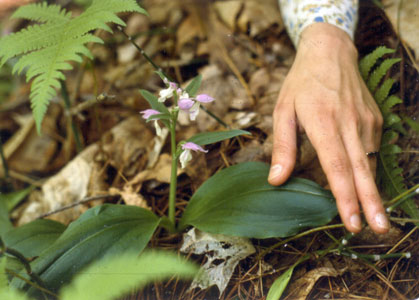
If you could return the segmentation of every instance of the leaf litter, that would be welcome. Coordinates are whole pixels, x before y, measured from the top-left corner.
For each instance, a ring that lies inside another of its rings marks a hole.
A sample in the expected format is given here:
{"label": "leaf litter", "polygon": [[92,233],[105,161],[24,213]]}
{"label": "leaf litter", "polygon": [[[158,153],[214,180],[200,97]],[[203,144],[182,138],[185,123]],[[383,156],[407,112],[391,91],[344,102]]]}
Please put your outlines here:
{"label": "leaf litter", "polygon": [[[167,214],[168,179],[170,166],[169,148],[166,138],[156,138],[151,123],[145,123],[137,112],[149,107],[139,92],[140,88],[157,92],[163,86],[153,69],[128,41],[115,30],[114,36],[100,30],[96,33],[106,41],[105,45],[93,45],[91,50],[96,59],[68,73],[68,89],[76,106],[103,93],[116,96],[112,101],[98,102],[84,108],[73,118],[81,135],[85,149],[77,153],[68,117],[60,99],[54,99],[44,122],[44,136],[37,135],[32,121],[25,117],[29,112],[27,95],[28,85],[21,80],[16,92],[0,104],[0,131],[12,177],[2,190],[11,184],[16,190],[31,184],[39,187],[12,213],[14,224],[23,224],[44,214],[72,204],[83,203],[49,216],[67,225],[91,206],[105,202],[115,202],[146,207],[161,215]],[[254,135],[223,142],[209,147],[207,156],[194,156],[194,163],[179,171],[178,208],[182,211],[194,191],[215,172],[227,166],[244,161],[258,161],[269,162],[272,149],[272,113],[277,96],[294,58],[295,52],[281,22],[276,0],[256,1],[233,0],[223,1],[198,1],[144,0],[143,4],[151,16],[125,15],[126,30],[156,63],[184,86],[197,73],[203,74],[202,91],[218,99],[207,107],[233,128],[249,130]],[[285,299],[328,299],[412,299],[419,295],[418,277],[419,233],[410,223],[393,223],[394,229],[386,236],[376,236],[368,228],[353,240],[354,247],[363,253],[412,252],[412,260],[380,260],[374,268],[363,261],[337,255],[324,258],[313,258],[297,267],[284,294]],[[216,246],[213,250],[202,251],[202,240],[190,243],[192,232],[183,239],[183,248],[201,248],[190,255],[204,266],[212,266],[213,278],[222,292],[210,288],[205,290],[189,289],[189,284],[174,280],[148,287],[138,295],[144,299],[264,299],[273,281],[306,253],[313,253],[330,245],[330,236],[338,237],[344,234],[339,228],[299,238],[274,249],[263,258],[258,258],[256,254],[277,243],[278,239],[240,241],[249,252],[245,254],[230,253],[235,247],[235,240],[227,250],[223,248],[223,238],[200,233],[193,236],[207,237],[206,245]],[[417,74],[408,53],[401,51],[406,67],[397,71],[402,97],[406,101],[399,109],[413,119],[418,117],[414,107],[418,92]],[[302,132],[299,136],[298,158],[294,174],[314,180],[325,187],[327,183],[316,158],[315,150]],[[406,150],[401,159],[407,182],[414,183],[417,178],[417,135],[411,131],[399,142]],[[361,56],[383,42],[394,49],[397,45],[397,35],[394,30],[369,38],[371,29],[357,35],[357,43]],[[189,117],[181,117],[179,139],[186,139],[200,131],[224,129],[214,120],[201,112],[197,127],[188,127]],[[361,18],[360,22],[388,28],[396,27],[393,2],[388,8],[392,25],[377,8],[363,3],[361,7],[361,17],[368,10],[368,18]],[[149,246],[179,251],[179,237],[157,230]],[[408,24],[402,23],[400,32],[406,44],[418,50]],[[3,30],[11,31],[19,27],[19,23],[4,21]],[[84,199],[98,195],[113,196],[84,204]],[[401,13],[412,18],[406,7]],[[219,265],[216,251],[223,260]],[[79,9],[71,4],[70,8]]]}

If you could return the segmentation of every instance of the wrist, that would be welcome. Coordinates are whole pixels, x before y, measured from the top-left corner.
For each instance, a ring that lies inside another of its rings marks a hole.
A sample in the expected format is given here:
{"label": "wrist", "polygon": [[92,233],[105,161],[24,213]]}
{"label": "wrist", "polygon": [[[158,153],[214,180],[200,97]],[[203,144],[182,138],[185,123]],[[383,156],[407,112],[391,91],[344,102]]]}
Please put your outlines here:
{"label": "wrist", "polygon": [[358,54],[355,46],[349,35],[341,29],[333,25],[325,23],[314,23],[303,30],[297,49],[297,52],[303,52],[308,51],[317,53],[320,55],[330,56],[331,55],[344,55],[357,62]]}

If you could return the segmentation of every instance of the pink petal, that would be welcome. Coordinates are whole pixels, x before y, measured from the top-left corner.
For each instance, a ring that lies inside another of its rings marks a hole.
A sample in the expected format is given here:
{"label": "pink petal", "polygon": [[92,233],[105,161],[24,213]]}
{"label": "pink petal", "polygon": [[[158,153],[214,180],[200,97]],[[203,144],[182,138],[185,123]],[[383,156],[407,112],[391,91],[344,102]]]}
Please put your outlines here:
{"label": "pink petal", "polygon": [[144,115],[143,116],[144,119],[148,119],[150,116],[158,114],[162,114],[158,111],[153,109],[146,109],[146,110],[139,112]]}
{"label": "pink petal", "polygon": [[188,142],[182,145],[182,147],[183,150],[189,149],[195,151],[200,151],[206,153],[209,151],[202,148],[202,147],[196,144],[191,142]]}
{"label": "pink petal", "polygon": [[199,94],[201,95],[197,95],[196,100],[202,103],[207,103],[211,102],[215,100],[214,98],[206,94]]}
{"label": "pink petal", "polygon": [[180,109],[184,110],[188,110],[192,107],[195,102],[191,99],[187,98],[183,98],[179,100],[178,104]]}

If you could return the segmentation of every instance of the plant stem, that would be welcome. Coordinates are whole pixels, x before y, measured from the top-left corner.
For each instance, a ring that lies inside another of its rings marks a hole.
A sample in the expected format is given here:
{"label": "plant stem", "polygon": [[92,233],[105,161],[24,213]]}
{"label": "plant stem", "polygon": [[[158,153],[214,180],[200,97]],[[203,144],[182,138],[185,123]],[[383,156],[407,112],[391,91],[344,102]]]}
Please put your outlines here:
{"label": "plant stem", "polygon": [[175,221],[175,207],[176,201],[177,179],[177,170],[178,160],[176,150],[176,133],[175,129],[176,125],[176,122],[172,122],[170,126],[171,142],[172,165],[171,168],[170,186],[169,201],[169,214],[168,212],[170,222],[171,222],[174,228],[176,228]]}
{"label": "plant stem", "polygon": [[9,177],[9,171],[6,159],[4,155],[2,142],[0,139],[0,153],[2,165],[4,170],[5,178],[8,179]]}
{"label": "plant stem", "polygon": [[314,228],[301,233],[284,240],[281,241],[268,248],[263,251],[258,255],[258,259],[262,259],[265,255],[269,253],[276,248],[280,247],[280,246],[289,242],[293,240],[297,239],[315,232],[331,229],[344,227],[344,224],[334,224],[332,225],[328,225]]}
{"label": "plant stem", "polygon": [[[76,145],[77,152],[81,152],[82,148],[80,137],[74,122],[73,121],[71,114],[68,115],[74,137]],[[61,80],[60,82],[61,86],[61,92],[65,105],[67,112],[70,112],[71,106],[70,100],[67,88],[65,82]]]}
{"label": "plant stem", "polygon": [[391,200],[386,203],[385,202],[385,206],[389,207],[390,206],[395,203],[396,203],[401,199],[405,197],[410,195],[410,194],[415,192],[418,188],[419,190],[419,184],[417,184],[408,190],[395,197]]}
{"label": "plant stem", "polygon": [[26,257],[16,250],[8,247],[4,244],[3,240],[0,237],[0,245],[1,249],[0,253],[5,253],[14,256],[24,267],[26,271],[26,272],[35,283],[41,287],[45,289],[46,289],[46,285],[45,284],[42,280],[36,273],[32,271],[29,261],[25,258]]}
{"label": "plant stem", "polygon": [[31,282],[31,281],[10,269],[6,268],[5,271],[14,277],[18,278],[23,281],[37,289],[56,298],[58,298],[58,295],[40,286],[35,283]]}

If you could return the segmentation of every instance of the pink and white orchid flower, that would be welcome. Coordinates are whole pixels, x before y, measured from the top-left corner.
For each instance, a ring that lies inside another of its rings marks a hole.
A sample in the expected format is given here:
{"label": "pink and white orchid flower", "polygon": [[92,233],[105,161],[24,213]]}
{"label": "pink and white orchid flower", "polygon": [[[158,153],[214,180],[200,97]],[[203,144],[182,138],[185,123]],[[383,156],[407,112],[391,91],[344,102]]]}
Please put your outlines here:
{"label": "pink and white orchid flower", "polygon": [[180,163],[182,168],[185,168],[187,163],[192,159],[192,156],[191,151],[198,151],[206,153],[209,151],[202,148],[202,147],[192,142],[187,142],[181,146],[184,151],[181,154],[179,158]]}
{"label": "pink and white orchid flower", "polygon": [[160,98],[159,96],[158,101],[160,102],[164,102],[168,99],[172,97],[174,92],[177,90],[177,84],[173,82],[168,82],[168,86],[166,89],[162,89],[159,93]]}
{"label": "pink and white orchid flower", "polygon": [[179,99],[178,105],[181,110],[188,111],[189,113],[190,120],[192,121],[196,120],[196,118],[199,113],[200,103],[209,103],[215,100],[214,99],[214,98],[208,95],[204,94],[199,94],[201,95],[198,95],[194,98],[183,97]]}
{"label": "pink and white orchid flower", "polygon": [[[148,120],[151,116],[160,114],[162,113],[158,111],[153,109],[147,109],[139,113],[143,115],[142,117],[147,120],[147,118]],[[157,136],[162,137],[162,131],[160,126],[158,123],[158,119],[154,119],[154,128],[155,126]]]}

